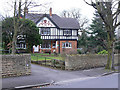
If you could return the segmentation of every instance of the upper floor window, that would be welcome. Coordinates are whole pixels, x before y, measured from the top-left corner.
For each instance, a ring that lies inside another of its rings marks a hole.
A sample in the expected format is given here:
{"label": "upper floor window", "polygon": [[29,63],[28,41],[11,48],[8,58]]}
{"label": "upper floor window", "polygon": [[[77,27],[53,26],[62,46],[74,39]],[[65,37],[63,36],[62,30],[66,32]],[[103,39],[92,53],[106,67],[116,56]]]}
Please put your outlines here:
{"label": "upper floor window", "polygon": [[50,28],[41,28],[41,35],[50,35]]}
{"label": "upper floor window", "polygon": [[70,35],[71,36],[72,35],[72,31],[70,30],[64,30],[64,35]]}

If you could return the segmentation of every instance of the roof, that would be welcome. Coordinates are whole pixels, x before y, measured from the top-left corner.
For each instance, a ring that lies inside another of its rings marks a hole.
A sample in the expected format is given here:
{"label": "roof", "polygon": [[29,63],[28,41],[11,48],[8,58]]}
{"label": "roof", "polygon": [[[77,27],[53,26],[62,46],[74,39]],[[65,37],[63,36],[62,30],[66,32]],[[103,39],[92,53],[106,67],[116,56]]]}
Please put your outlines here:
{"label": "roof", "polygon": [[80,28],[79,25],[78,21],[74,18],[63,18],[55,14],[52,14],[52,18],[49,14],[36,14],[28,13],[27,15],[26,13],[26,18],[31,20],[37,24],[43,17],[46,17],[52,21],[58,28],[63,29],[79,29]]}

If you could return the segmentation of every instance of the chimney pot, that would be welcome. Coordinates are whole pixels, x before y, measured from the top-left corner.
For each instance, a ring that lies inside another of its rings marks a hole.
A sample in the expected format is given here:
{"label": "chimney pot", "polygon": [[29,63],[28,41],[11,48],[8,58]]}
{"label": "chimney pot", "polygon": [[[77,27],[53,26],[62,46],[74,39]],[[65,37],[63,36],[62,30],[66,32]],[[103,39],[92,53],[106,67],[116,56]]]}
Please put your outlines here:
{"label": "chimney pot", "polygon": [[52,8],[50,8],[50,16],[52,16]]}

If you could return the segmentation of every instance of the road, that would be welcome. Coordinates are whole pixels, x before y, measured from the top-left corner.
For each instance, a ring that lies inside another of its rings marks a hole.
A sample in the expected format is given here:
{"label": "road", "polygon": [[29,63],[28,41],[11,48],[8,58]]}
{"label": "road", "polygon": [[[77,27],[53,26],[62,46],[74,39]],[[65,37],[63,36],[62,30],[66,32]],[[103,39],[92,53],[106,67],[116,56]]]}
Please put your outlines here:
{"label": "road", "polygon": [[27,76],[13,77],[7,78],[3,78],[2,81],[2,88],[11,88],[20,86],[31,85],[46,83],[48,83],[52,82],[52,80],[56,82],[60,81],[65,80],[76,78],[83,77],[87,77],[87,76],[77,71],[67,71],[54,69],[46,67],[45,67],[38,65],[32,64],[31,68],[32,72],[32,74]]}
{"label": "road", "polygon": [[103,69],[105,68],[98,68],[86,70],[69,71],[61,70],[54,69],[46,67],[45,67],[38,65],[32,64],[31,66],[32,74],[28,76],[13,77],[7,78],[3,78],[2,81],[2,88],[11,88],[21,86],[32,85],[45,83],[49,83],[53,81],[57,82],[61,82],[66,80],[81,79],[81,80],[91,77],[96,77],[104,73],[104,72],[108,72],[107,71]]}
{"label": "road", "polygon": [[71,80],[70,82],[70,80],[68,81],[59,82],[54,85],[53,85],[46,87],[43,88],[118,88],[118,73],[114,73],[116,74],[113,74],[105,76],[96,77],[92,78],[88,78],[84,80],[82,79]]}

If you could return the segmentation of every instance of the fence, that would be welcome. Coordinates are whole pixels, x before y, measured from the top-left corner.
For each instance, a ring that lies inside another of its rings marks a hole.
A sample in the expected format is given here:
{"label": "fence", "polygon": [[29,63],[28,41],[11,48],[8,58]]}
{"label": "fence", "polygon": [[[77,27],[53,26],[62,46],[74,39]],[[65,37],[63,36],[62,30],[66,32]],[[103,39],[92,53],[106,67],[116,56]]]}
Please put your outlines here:
{"label": "fence", "polygon": [[[53,67],[54,68],[58,68],[65,69],[65,61],[56,59],[52,59],[48,57],[44,57],[35,55],[32,55],[36,57],[36,60],[32,60],[31,62],[37,64],[45,66]],[[40,57],[44,58],[41,60],[39,60]]]}

